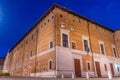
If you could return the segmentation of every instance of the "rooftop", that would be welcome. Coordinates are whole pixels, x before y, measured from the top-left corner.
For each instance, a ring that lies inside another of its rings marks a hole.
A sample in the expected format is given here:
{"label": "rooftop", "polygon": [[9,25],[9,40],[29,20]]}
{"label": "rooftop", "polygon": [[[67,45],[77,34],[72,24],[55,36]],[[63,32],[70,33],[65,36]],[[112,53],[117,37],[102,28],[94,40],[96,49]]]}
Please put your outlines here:
{"label": "rooftop", "polygon": [[[54,8],[58,8],[68,12],[76,16],[80,17],[79,17],[84,19],[88,21],[97,25],[99,25],[101,27],[108,30],[112,32],[114,32],[114,30],[111,29],[106,27],[106,26],[101,25],[101,24],[97,23],[98,22],[93,21],[85,17],[80,15],[80,14],[78,14],[70,10],[69,10],[64,7],[62,7],[60,5],[56,4],[53,4],[38,20],[33,26],[30,30],[28,30],[28,32],[26,32],[26,34],[11,48],[9,52],[11,52],[15,48],[15,46],[17,46],[25,38],[26,35],[33,30],[40,21],[41,22],[46,17],[47,14],[49,14]],[[118,30],[120,30],[119,28]],[[116,30],[115,31],[116,31]]]}

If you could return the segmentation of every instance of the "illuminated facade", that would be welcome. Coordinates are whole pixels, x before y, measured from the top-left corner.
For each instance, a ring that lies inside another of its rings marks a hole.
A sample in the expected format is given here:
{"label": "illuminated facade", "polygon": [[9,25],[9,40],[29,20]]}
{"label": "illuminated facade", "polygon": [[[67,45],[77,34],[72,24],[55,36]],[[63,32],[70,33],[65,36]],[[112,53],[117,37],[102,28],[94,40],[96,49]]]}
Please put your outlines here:
{"label": "illuminated facade", "polygon": [[120,66],[120,30],[115,31],[107,28],[97,23],[79,15],[65,8],[59,6],[55,4],[45,13],[29,32],[27,32],[23,38],[10,50],[6,57],[6,58],[3,71],[5,72],[9,72],[11,76],[26,76],[47,77],[61,77],[62,75],[66,77],[70,77],[73,75],[77,77],[85,77],[87,71],[91,77],[107,77],[108,70],[109,72],[110,70],[114,77],[115,76],[120,76],[120,70],[119,72]]}

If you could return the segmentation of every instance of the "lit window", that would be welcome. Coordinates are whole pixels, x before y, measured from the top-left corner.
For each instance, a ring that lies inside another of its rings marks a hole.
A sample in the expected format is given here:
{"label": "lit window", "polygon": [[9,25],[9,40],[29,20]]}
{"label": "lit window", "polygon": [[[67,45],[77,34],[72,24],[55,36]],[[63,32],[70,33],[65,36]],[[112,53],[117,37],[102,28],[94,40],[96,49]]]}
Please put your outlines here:
{"label": "lit window", "polygon": [[53,41],[50,41],[50,48],[53,48]]}
{"label": "lit window", "polygon": [[104,45],[102,44],[100,44],[101,53],[104,55],[105,53],[104,49]]}
{"label": "lit window", "polygon": [[61,26],[63,28],[65,28],[65,23],[62,23]]}
{"label": "lit window", "polygon": [[117,57],[117,53],[115,48],[113,48],[114,56]]}
{"label": "lit window", "polygon": [[66,34],[62,34],[63,47],[68,47],[68,35]]}
{"label": "lit window", "polygon": [[73,41],[72,44],[72,49],[76,49],[76,45]]}
{"label": "lit window", "polygon": [[49,64],[49,70],[52,70],[52,61],[50,59]]}
{"label": "lit window", "polygon": [[89,52],[88,41],[89,40],[84,40],[84,50],[88,52]]}

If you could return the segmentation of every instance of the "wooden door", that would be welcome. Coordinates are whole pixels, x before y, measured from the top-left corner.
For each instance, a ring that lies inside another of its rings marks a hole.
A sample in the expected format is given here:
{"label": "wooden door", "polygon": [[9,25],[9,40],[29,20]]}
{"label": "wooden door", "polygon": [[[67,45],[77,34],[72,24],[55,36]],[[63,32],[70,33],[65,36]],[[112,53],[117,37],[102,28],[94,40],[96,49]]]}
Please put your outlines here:
{"label": "wooden door", "polygon": [[110,63],[111,73],[112,71],[112,76],[114,76],[114,70],[113,65],[114,64]]}
{"label": "wooden door", "polygon": [[101,73],[100,66],[99,62],[95,62],[96,70],[98,77],[101,77]]}
{"label": "wooden door", "polygon": [[76,77],[81,77],[81,71],[80,60],[78,59],[74,59],[74,61],[75,73]]}

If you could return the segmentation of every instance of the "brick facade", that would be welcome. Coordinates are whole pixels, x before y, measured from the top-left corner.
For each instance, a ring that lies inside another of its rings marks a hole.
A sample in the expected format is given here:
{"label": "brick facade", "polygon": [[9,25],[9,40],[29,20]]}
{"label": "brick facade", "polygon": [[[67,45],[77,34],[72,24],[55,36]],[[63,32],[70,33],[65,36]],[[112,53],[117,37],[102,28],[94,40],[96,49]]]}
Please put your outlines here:
{"label": "brick facade", "polygon": [[[5,71],[9,72],[11,76],[27,76],[48,77],[60,77],[63,75],[66,77],[71,77],[73,73],[76,77],[84,77],[86,76],[86,72],[89,72],[90,76],[93,77],[107,77],[107,72],[110,71],[113,73],[113,76],[119,76],[120,70],[119,72],[120,66],[120,58],[119,60],[120,52],[120,45],[119,47],[120,39],[120,30],[114,31],[103,26],[90,20],[75,13],[59,6],[57,5],[53,5],[41,18],[34,26],[9,52],[6,57],[6,58],[3,71],[5,72]],[[64,43],[63,36],[64,33],[67,37],[66,39],[67,43]],[[86,45],[89,50],[87,53],[86,49]],[[81,70],[77,73],[76,70]],[[74,64],[76,63],[80,63],[78,65]],[[105,70],[105,65],[107,68],[107,70]],[[111,70],[111,68],[112,67],[115,69]],[[68,45],[65,48],[64,45]],[[110,66],[111,63],[114,66]],[[87,41],[86,43],[84,42]]]}

